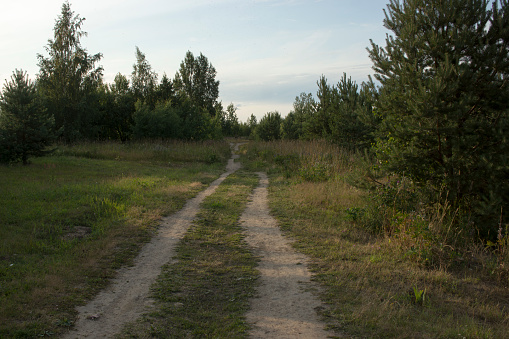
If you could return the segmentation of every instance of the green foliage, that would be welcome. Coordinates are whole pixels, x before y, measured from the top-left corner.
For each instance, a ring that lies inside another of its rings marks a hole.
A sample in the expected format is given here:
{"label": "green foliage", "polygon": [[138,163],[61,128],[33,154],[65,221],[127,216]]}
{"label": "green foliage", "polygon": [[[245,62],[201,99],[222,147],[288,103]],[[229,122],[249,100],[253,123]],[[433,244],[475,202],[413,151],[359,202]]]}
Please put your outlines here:
{"label": "green foliage", "polygon": [[317,102],[311,94],[302,93],[294,101],[294,111],[288,114],[281,126],[283,139],[327,139],[345,148],[354,149],[367,149],[373,141],[374,133],[378,126],[379,120],[376,116],[372,105],[374,101],[374,86],[372,82],[363,83],[360,87],[344,74],[342,78],[337,85],[329,85],[326,78],[322,76],[318,82]]}
{"label": "green foliage", "polygon": [[168,100],[176,101],[175,91],[173,86],[173,82],[168,78],[166,74],[163,74],[163,76],[160,83],[157,88],[156,92],[156,96],[157,102],[161,102],[170,101]]}
{"label": "green foliage", "polygon": [[319,161],[321,162],[316,162],[302,166],[298,173],[304,180],[312,182],[316,182],[327,181],[330,177],[331,171],[330,166],[327,162]]}
{"label": "green foliage", "polygon": [[492,237],[496,235],[497,218],[501,206],[507,207],[509,199],[509,149],[507,138],[509,127],[509,89],[506,84],[509,71],[509,58],[507,52],[509,25],[509,7],[506,0],[494,2],[491,11],[486,0],[463,1],[459,0],[438,1],[408,0],[389,2],[385,23],[386,28],[392,31],[394,35],[387,38],[385,48],[372,44],[369,51],[376,73],[375,77],[382,85],[378,96],[377,109],[383,120],[378,139],[378,156],[387,169],[408,177],[436,193],[445,188],[447,194],[441,195],[458,206],[463,205],[472,212],[471,232],[478,230],[483,237]]}
{"label": "green foliage", "polygon": [[295,173],[299,171],[301,164],[301,160],[299,156],[295,154],[291,154],[287,155],[278,155],[274,156],[274,163],[279,166],[280,166],[283,173],[286,178],[288,178],[292,177]]}
{"label": "green foliage", "polygon": [[134,114],[134,118],[133,137],[139,139],[147,138],[152,139],[178,139],[182,137],[182,132],[181,127],[182,123],[179,114],[179,109],[175,107],[172,107],[171,102],[156,104],[155,109],[150,109],[149,105],[142,104],[139,100],[136,105],[136,110]]}
{"label": "green foliage", "polygon": [[270,141],[277,140],[281,139],[281,124],[283,120],[279,112],[275,111],[276,112],[268,112],[260,121],[256,128],[256,136],[260,139],[266,141]]}
{"label": "green foliage", "polygon": [[413,288],[413,303],[417,304],[418,305],[424,305],[424,304],[426,300],[426,289],[422,290],[418,289],[415,285]]}
{"label": "green foliage", "polygon": [[133,66],[132,78],[131,83],[132,88],[132,92],[136,101],[140,100],[141,101],[148,104],[153,108],[155,104],[156,98],[157,79],[157,75],[152,69],[144,54],[140,50],[136,45],[136,62]]}
{"label": "green foliage", "polygon": [[333,142],[337,143],[343,147],[351,149],[365,149],[371,146],[373,139],[373,133],[376,129],[378,124],[373,112],[372,85],[364,83],[360,87],[353,81],[344,74],[342,78],[333,90],[337,92],[337,96],[338,102],[334,113],[331,118],[331,137]]}
{"label": "green foliage", "polygon": [[298,121],[296,113],[292,111],[284,118],[281,124],[281,138],[285,140],[296,140],[300,138],[301,134],[301,128],[302,124]]}
{"label": "green foliage", "polygon": [[211,116],[205,109],[194,106],[190,101],[186,99],[181,104],[178,111],[182,124],[182,134],[184,139],[189,140],[213,140],[221,138],[221,126],[219,121]]}
{"label": "green foliage", "polygon": [[318,100],[315,106],[315,111],[313,116],[308,118],[307,127],[309,136],[326,138],[343,147],[351,149],[368,148],[373,140],[373,133],[376,128],[376,119],[373,118],[372,97],[372,84],[362,83],[360,90],[358,85],[344,74],[340,81],[335,85],[329,85],[326,78],[323,75],[318,82],[318,90],[317,94]]}
{"label": "green foliage", "polygon": [[53,134],[54,121],[53,117],[46,111],[37,92],[36,87],[29,79],[27,73],[20,70],[16,70],[11,77],[11,80],[5,84],[0,98],[0,162],[6,163],[21,161],[27,165],[29,157],[45,155],[48,146],[54,141],[54,132]]}
{"label": "green foliage", "polygon": [[81,45],[81,38],[88,34],[80,29],[85,19],[75,15],[66,1],[62,6],[61,14],[56,21],[54,28],[54,39],[49,41],[45,48],[49,56],[37,55],[40,69],[37,81],[39,89],[45,100],[48,112],[55,117],[55,126],[57,131],[61,132],[66,141],[73,141],[90,133],[91,125],[95,122],[91,107],[97,100],[95,93],[99,85],[102,75],[102,67],[95,68],[95,64],[102,58],[101,52],[91,56]]}
{"label": "green foliage", "polygon": [[102,137],[108,139],[119,140],[123,142],[127,141],[130,137],[133,123],[133,115],[135,111],[135,98],[129,85],[129,81],[126,76],[119,73],[115,76],[114,83],[109,86],[104,86],[102,106],[103,112],[101,125],[103,129],[102,133]]}
{"label": "green foliage", "polygon": [[307,129],[313,117],[315,103],[311,93],[307,94],[302,92],[297,98],[296,96],[293,106],[294,106],[294,110],[288,114],[282,123],[281,127],[282,139],[289,140],[305,139],[310,137],[310,133]]}
{"label": "green foliage", "polygon": [[175,74],[174,86],[177,93],[190,101],[192,105],[199,109],[205,109],[211,117],[215,116],[217,101],[219,94],[219,81],[215,79],[216,75],[216,70],[206,57],[202,54],[195,58],[192,52],[188,51],[184,60],[181,62],[179,71]]}
{"label": "green foliage", "polygon": [[240,126],[236,112],[237,108],[231,102],[225,111],[222,110],[222,105],[218,104],[216,107],[216,118],[219,114],[220,123],[222,128],[222,132],[224,136],[239,136],[240,132]]}

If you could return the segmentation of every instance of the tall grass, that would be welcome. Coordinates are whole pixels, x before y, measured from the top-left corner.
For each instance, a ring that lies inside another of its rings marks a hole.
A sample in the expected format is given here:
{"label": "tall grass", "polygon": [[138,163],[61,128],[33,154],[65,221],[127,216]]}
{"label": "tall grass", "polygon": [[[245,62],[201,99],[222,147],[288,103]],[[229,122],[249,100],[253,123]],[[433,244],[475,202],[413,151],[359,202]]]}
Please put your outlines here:
{"label": "tall grass", "polygon": [[249,159],[254,160],[249,164],[254,168],[265,168],[271,171],[281,171],[285,176],[290,177],[297,175],[303,179],[309,181],[326,181],[340,177],[339,178],[351,172],[362,158],[357,154],[346,151],[332,144],[322,140],[315,140],[313,141],[280,141],[268,143],[249,143],[246,147],[246,153]]}
{"label": "tall grass", "polygon": [[406,178],[384,176],[376,172],[369,158],[361,154],[350,153],[324,142],[280,142],[252,143],[245,148],[245,161],[250,169],[267,169],[271,174],[270,198],[272,210],[287,233],[296,239],[295,246],[312,257],[316,279],[324,285],[323,300],[331,307],[323,313],[332,325],[349,335],[368,337],[505,337],[509,332],[509,312],[507,264],[507,236],[502,224],[497,243],[484,244],[473,234],[464,234],[461,225],[463,211],[450,208],[449,204],[437,205],[428,204],[426,194]]}
{"label": "tall grass", "polygon": [[178,162],[202,162],[206,163],[223,162],[227,160],[230,156],[230,148],[228,143],[224,141],[205,141],[189,142],[178,140],[157,140],[153,141],[143,141],[123,143],[115,142],[84,142],[73,145],[60,145],[57,151],[56,155],[66,155],[90,158],[95,159],[108,159],[151,162]]}

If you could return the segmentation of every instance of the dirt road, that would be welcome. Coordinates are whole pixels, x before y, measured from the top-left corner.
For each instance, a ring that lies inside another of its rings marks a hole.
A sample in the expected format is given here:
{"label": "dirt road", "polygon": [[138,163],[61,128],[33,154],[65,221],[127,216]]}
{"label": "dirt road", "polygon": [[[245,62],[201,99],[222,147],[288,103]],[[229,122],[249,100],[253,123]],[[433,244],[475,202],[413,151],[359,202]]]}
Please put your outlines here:
{"label": "dirt road", "polygon": [[[326,338],[327,334],[317,317],[315,308],[321,306],[319,302],[311,293],[304,290],[310,283],[310,274],[305,265],[306,257],[295,252],[280,232],[276,222],[269,214],[267,192],[268,180],[266,174],[260,173],[260,185],[254,192],[241,220],[246,232],[248,243],[261,258],[259,269],[261,273],[261,284],[258,297],[253,299],[247,318],[254,328],[249,335],[255,338]],[[227,164],[227,170],[205,190],[192,199],[178,213],[163,219],[158,235],[142,249],[133,266],[120,270],[111,285],[86,305],[78,308],[79,316],[74,328],[63,338],[109,338],[119,333],[126,323],[134,321],[145,312],[152,302],[149,296],[149,289],[161,271],[161,267],[173,258],[177,244],[191,225],[199,210],[201,202],[215,191],[225,178],[240,168],[240,163],[234,161],[239,157],[234,154]],[[238,150],[239,144],[233,149]]]}

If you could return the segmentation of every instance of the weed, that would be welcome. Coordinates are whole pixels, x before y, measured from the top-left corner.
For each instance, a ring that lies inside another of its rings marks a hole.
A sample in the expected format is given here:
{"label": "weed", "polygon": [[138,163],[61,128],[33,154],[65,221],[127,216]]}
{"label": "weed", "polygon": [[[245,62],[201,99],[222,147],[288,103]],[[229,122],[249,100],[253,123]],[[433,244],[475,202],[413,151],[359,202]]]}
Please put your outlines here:
{"label": "weed", "polygon": [[412,301],[414,304],[423,306],[425,304],[426,298],[426,289],[422,290],[418,289],[415,285],[413,288],[413,297]]}
{"label": "weed", "polygon": [[360,220],[362,216],[364,216],[366,212],[365,208],[359,207],[353,207],[345,209],[345,217],[347,220],[356,221]]}

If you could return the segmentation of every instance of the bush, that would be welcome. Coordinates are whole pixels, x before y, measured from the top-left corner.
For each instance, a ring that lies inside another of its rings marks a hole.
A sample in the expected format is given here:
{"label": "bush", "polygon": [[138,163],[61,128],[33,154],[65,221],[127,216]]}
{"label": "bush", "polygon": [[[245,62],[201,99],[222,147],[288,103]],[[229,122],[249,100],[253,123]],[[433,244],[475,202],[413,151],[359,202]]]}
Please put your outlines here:
{"label": "bush", "polygon": [[269,112],[261,119],[256,129],[256,134],[258,138],[264,141],[272,141],[281,139],[281,124],[283,120],[278,112]]}
{"label": "bush", "polygon": [[177,139],[182,137],[181,132],[181,121],[176,108],[171,106],[170,102],[157,104],[153,110],[146,104],[139,102],[136,105],[136,110],[134,116],[134,121],[133,136],[138,139],[142,138],[159,139]]}

